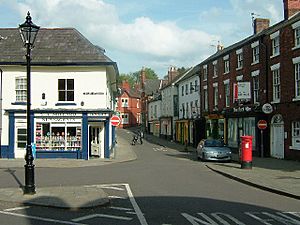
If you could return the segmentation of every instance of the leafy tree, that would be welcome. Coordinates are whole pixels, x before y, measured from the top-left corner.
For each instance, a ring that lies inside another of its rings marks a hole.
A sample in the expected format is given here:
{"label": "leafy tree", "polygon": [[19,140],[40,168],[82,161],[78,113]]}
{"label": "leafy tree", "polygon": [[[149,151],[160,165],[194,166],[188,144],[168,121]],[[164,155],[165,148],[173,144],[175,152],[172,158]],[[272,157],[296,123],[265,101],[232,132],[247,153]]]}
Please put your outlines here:
{"label": "leafy tree", "polygon": [[[119,85],[122,84],[122,81],[127,80],[132,88],[133,88],[135,83],[139,83],[140,81],[140,79],[141,71],[137,71],[135,72],[131,72],[127,74],[123,73],[124,74],[120,74],[118,82]],[[157,74],[150,68],[145,68],[145,75],[146,79],[159,79]]]}

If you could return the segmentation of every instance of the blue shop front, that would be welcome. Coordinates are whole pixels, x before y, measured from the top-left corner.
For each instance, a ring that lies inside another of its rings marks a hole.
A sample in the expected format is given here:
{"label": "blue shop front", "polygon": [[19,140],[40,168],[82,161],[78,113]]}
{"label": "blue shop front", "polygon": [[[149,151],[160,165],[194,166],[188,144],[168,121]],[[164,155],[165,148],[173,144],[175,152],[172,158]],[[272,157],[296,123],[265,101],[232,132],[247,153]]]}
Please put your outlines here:
{"label": "blue shop front", "polygon": [[[73,158],[78,159],[105,158],[110,158],[111,152],[115,143],[115,127],[111,126],[110,119],[112,111],[108,110],[92,111],[77,111],[65,110],[59,111],[55,110],[32,110],[31,115],[31,134],[34,152],[36,158]],[[9,158],[24,158],[25,152],[27,131],[26,126],[26,112],[23,110],[7,110],[6,113],[9,117],[9,146],[1,146],[2,150],[2,157]]]}

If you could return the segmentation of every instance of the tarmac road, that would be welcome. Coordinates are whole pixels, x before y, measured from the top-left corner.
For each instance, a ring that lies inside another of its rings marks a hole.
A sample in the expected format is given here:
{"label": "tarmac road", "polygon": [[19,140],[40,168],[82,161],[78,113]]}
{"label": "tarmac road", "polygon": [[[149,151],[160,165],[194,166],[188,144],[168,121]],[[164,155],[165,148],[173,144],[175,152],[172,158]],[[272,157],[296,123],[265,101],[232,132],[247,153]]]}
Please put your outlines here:
{"label": "tarmac road", "polygon": [[[168,147],[161,141],[159,146],[153,139],[145,141],[143,145],[129,146],[131,135],[129,131],[119,130],[118,135],[118,146],[115,159],[124,157],[131,148],[129,160],[110,160],[96,164],[75,167],[70,165],[69,167],[63,166],[59,168],[51,167],[50,164],[39,165],[36,170],[36,180],[37,190],[52,187],[53,191],[57,191],[59,186],[66,187],[70,186],[84,188],[95,189],[99,188],[104,191],[110,203],[104,207],[95,207],[84,209],[71,210],[62,208],[44,207],[33,205],[18,204],[14,202],[0,201],[0,220],[5,224],[115,224],[157,224],[161,225],[210,224],[300,224],[300,201],[296,199],[261,190],[235,181],[216,173],[207,167],[207,163],[198,162],[193,152],[183,152],[178,149]],[[23,182],[24,169],[20,167],[11,167],[8,171],[1,166],[0,175],[1,187],[16,187]],[[58,200],[63,199],[58,194]],[[100,198],[94,196],[94,200]]]}

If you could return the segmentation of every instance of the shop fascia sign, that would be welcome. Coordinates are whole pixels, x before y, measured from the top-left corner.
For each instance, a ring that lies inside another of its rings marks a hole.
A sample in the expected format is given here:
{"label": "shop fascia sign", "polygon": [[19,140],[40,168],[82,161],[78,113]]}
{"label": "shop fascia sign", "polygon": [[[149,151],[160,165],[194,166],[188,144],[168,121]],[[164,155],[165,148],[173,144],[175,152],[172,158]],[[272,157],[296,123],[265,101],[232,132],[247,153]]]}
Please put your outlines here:
{"label": "shop fascia sign", "polygon": [[41,113],[35,114],[35,117],[39,117],[43,122],[80,122],[82,114],[81,113],[71,112],[55,112],[51,113]]}
{"label": "shop fascia sign", "polygon": [[252,110],[252,108],[248,106],[241,106],[237,108],[233,108],[233,112],[251,112]]}

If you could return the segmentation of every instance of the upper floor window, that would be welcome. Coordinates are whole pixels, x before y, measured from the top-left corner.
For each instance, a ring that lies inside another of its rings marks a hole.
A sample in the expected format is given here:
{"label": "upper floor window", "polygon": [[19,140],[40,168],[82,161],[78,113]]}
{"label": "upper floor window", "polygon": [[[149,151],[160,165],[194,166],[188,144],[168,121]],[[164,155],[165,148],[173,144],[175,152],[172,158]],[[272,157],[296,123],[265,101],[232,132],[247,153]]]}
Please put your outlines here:
{"label": "upper floor window", "polygon": [[225,74],[230,72],[230,66],[229,68],[230,63],[229,65],[229,60],[225,60],[224,63],[224,72]]}
{"label": "upper floor window", "polygon": [[300,98],[300,63],[296,63],[298,64],[295,64],[295,96],[296,98]]}
{"label": "upper floor window", "polygon": [[181,86],[182,96],[184,96],[184,85]]}
{"label": "upper floor window", "polygon": [[188,92],[188,84],[186,84],[185,87],[185,93],[187,96]]}
{"label": "upper floor window", "polygon": [[16,102],[26,102],[27,100],[27,81],[26,77],[16,77],[15,82],[16,99]]}
{"label": "upper floor window", "polygon": [[190,93],[191,95],[194,89],[192,82],[190,82]]}
{"label": "upper floor window", "polygon": [[218,75],[218,69],[217,64],[217,60],[213,62],[213,77],[217,77]]}
{"label": "upper floor window", "polygon": [[225,107],[229,107],[230,105],[230,85],[229,80],[230,79],[224,81],[224,82],[225,102]]}
{"label": "upper floor window", "polygon": [[243,49],[240,49],[236,51],[237,57],[237,69],[239,69],[243,68]]}
{"label": "upper floor window", "polygon": [[273,77],[273,101],[276,102],[280,101],[280,64],[278,64],[280,63],[276,64],[272,66],[271,65],[271,69]]}
{"label": "upper floor window", "polygon": [[190,105],[190,107],[191,111],[190,109],[191,113],[191,116],[193,116],[194,112],[193,100],[192,102],[191,100]]}
{"label": "upper floor window", "polygon": [[300,46],[300,27],[297,27],[294,32],[295,34],[295,47],[296,47]]}
{"label": "upper floor window", "polygon": [[182,113],[182,118],[185,118],[185,105],[186,104],[182,103],[182,109],[181,107]]}
{"label": "upper floor window", "polygon": [[123,98],[121,99],[122,105],[122,107],[128,107],[128,98]]}
{"label": "upper floor window", "polygon": [[272,43],[272,54],[271,58],[272,57],[276,56],[280,54],[280,46],[279,31],[278,31],[274,33],[270,35],[270,36]]}
{"label": "upper floor window", "polygon": [[215,110],[218,106],[218,96],[219,98],[218,89],[218,83],[214,83],[213,86],[214,100],[214,108]]}
{"label": "upper floor window", "polygon": [[186,102],[186,116],[188,119],[189,115],[189,104],[190,103]]}
{"label": "upper floor window", "polygon": [[294,29],[294,48],[296,48],[300,47],[300,21],[295,22],[297,23],[292,24],[292,28]]}
{"label": "upper floor window", "polygon": [[199,112],[198,100],[195,100],[195,110],[194,110],[197,114],[198,116]]}
{"label": "upper floor window", "polygon": [[295,57],[297,58],[293,58],[293,61],[292,59],[294,65],[295,83],[295,98],[292,100],[300,100],[300,57]]}
{"label": "upper floor window", "polygon": [[259,41],[257,41],[251,44],[252,52],[252,64],[253,64],[259,63]]}
{"label": "upper floor window", "polygon": [[195,88],[194,89],[196,93],[199,89],[198,82],[196,79],[194,83]]}
{"label": "upper floor window", "polygon": [[259,103],[259,76],[254,76],[253,79],[253,99],[254,103]]}
{"label": "upper floor window", "polygon": [[224,63],[224,74],[226,74],[230,72],[230,66],[229,55],[227,55],[223,57]]}
{"label": "upper floor window", "polygon": [[74,79],[58,79],[58,101],[74,101]]}
{"label": "upper floor window", "polygon": [[208,72],[207,65],[204,65],[203,68],[203,81],[206,81],[207,79]]}
{"label": "upper floor window", "polygon": [[208,111],[208,91],[207,86],[204,86],[203,95],[204,99],[203,97],[204,105],[204,111]]}
{"label": "upper floor window", "polygon": [[157,118],[157,105],[155,105],[154,108],[154,118]]}

